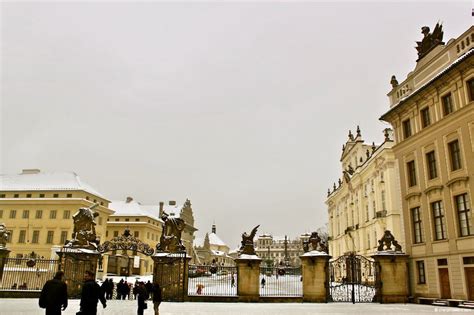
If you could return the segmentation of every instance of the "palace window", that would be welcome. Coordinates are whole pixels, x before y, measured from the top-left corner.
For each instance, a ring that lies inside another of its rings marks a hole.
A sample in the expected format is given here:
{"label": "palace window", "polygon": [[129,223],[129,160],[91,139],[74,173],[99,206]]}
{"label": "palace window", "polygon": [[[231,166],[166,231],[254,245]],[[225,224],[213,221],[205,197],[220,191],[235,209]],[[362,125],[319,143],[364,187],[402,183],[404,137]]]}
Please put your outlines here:
{"label": "palace window", "polygon": [[474,79],[472,79],[467,82],[467,84],[468,92],[470,101],[474,101]]}
{"label": "palace window", "polygon": [[473,235],[474,233],[472,226],[472,222],[471,211],[468,198],[467,193],[455,196],[455,203],[457,208],[460,236],[466,236]]}
{"label": "palace window", "polygon": [[381,201],[382,209],[381,209],[382,211],[387,210],[386,207],[386,200],[385,191],[381,191]]}
{"label": "palace window", "polygon": [[432,215],[433,213],[434,232],[435,240],[442,240],[446,239],[446,227],[444,213],[441,201],[437,201],[432,203],[431,202]]}
{"label": "palace window", "polygon": [[417,183],[416,174],[415,161],[413,160],[409,162],[408,161],[407,165],[408,181],[409,187],[415,186]]}
{"label": "palace window", "polygon": [[41,210],[36,210],[35,218],[37,219],[41,219],[42,217],[42,215],[43,211]]}
{"label": "palace window", "polygon": [[59,194],[55,193],[57,194],[53,194],[53,198],[58,198],[59,196]]}
{"label": "palace window", "polygon": [[454,171],[459,169],[462,167],[461,158],[461,154],[458,140],[451,141],[453,142],[448,143],[450,157],[451,163],[451,170]]}
{"label": "palace window", "polygon": [[424,107],[420,112],[421,116],[421,120],[422,126],[423,128],[428,127],[431,123],[430,118],[429,107]]}
{"label": "palace window", "polygon": [[7,243],[12,243],[13,237],[13,230],[8,230],[9,232],[9,236],[7,240]]}
{"label": "palace window", "polygon": [[423,238],[422,223],[420,207],[416,207],[411,209],[412,216],[413,230],[414,242],[415,244],[423,242]]}
{"label": "palace window", "polygon": [[29,217],[29,210],[23,210],[22,217],[24,219],[28,219]]}
{"label": "palace window", "polygon": [[32,243],[35,244],[39,243],[39,235],[40,231],[38,230],[34,230],[33,232],[32,239]]}
{"label": "palace window", "polygon": [[437,170],[436,161],[435,150],[431,151],[426,154],[426,158],[428,170],[428,177],[430,180],[435,178],[439,175],[437,175]]}
{"label": "palace window", "polygon": [[50,210],[50,219],[56,219],[57,213],[57,211],[55,210]]}
{"label": "palace window", "polygon": [[66,243],[67,237],[67,231],[61,231],[60,244],[64,245]]}
{"label": "palace window", "polygon": [[10,210],[10,214],[9,218],[11,219],[15,219],[16,217],[16,210]]}
{"label": "palace window", "polygon": [[3,210],[0,210],[0,218],[3,218]]}
{"label": "palace window", "polygon": [[67,198],[72,198],[72,194],[67,194]]}
{"label": "palace window", "polygon": [[54,231],[48,231],[47,236],[47,238],[46,243],[49,244],[53,244],[54,235]]}
{"label": "palace window", "polygon": [[45,194],[39,194],[39,195],[40,198],[44,198],[45,196]]}
{"label": "palace window", "polygon": [[26,230],[20,230],[19,238],[18,239],[18,243],[25,243],[26,237]]}
{"label": "palace window", "polygon": [[70,219],[70,210],[64,210],[63,215],[63,219]]}
{"label": "palace window", "polygon": [[139,231],[134,231],[134,237],[138,238],[139,236]]}
{"label": "palace window", "polygon": [[114,237],[118,237],[119,232],[118,231],[114,231]]}
{"label": "palace window", "polygon": [[416,261],[417,270],[418,280],[418,284],[424,284],[426,283],[425,274],[425,270],[424,261]]}
{"label": "palace window", "polygon": [[448,94],[442,97],[443,114],[444,116],[448,115],[453,112],[453,106],[452,97],[451,93]]}
{"label": "palace window", "polygon": [[404,139],[405,139],[411,136],[412,134],[411,126],[410,121],[410,119],[407,119],[402,122],[403,128],[403,133]]}

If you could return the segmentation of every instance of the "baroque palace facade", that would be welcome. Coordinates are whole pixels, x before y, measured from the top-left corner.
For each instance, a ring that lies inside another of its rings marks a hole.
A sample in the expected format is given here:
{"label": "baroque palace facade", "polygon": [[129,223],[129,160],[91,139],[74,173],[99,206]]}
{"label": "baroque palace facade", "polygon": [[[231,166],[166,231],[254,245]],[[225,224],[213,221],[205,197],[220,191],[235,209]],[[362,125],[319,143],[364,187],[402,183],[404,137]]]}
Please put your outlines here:
{"label": "baroque palace facade", "polygon": [[343,178],[338,180],[328,192],[327,202],[329,218],[329,252],[335,258],[348,253],[354,253],[360,255],[367,255],[375,253],[378,245],[377,240],[381,238],[385,230],[390,230],[403,247],[404,231],[402,225],[402,217],[398,168],[392,148],[394,143],[391,137],[392,132],[389,128],[384,131],[385,139],[381,145],[365,144],[358,126],[355,137],[350,130],[348,140],[344,145],[340,161],[342,168]]}
{"label": "baroque palace facade", "polygon": [[425,36],[419,44],[419,58],[415,68],[401,84],[392,76],[392,88],[388,95],[390,102],[390,109],[380,118],[394,126],[396,145],[392,148],[399,165],[403,215],[406,232],[406,251],[410,256],[410,287],[411,295],[447,299],[465,299],[474,300],[474,228],[472,210],[474,163],[474,28],[470,28],[460,36],[444,44],[437,25],[433,34],[429,33],[429,28],[422,28]]}

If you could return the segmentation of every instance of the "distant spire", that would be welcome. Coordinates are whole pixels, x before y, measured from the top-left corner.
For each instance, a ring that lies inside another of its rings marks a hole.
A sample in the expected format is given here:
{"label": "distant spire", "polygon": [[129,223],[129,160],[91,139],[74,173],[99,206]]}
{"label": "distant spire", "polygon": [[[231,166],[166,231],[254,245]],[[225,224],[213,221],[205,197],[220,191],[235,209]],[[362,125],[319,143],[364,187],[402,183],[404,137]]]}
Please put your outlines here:
{"label": "distant spire", "polygon": [[212,226],[212,233],[216,234],[216,226],[214,223]]}

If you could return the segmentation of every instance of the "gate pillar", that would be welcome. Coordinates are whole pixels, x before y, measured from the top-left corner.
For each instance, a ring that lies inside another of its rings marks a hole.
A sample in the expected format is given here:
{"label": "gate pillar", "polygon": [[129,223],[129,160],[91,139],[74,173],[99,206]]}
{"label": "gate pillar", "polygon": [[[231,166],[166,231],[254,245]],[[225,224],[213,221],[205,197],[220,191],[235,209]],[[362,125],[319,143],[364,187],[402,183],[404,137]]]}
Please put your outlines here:
{"label": "gate pillar", "polygon": [[254,302],[259,300],[259,293],[260,279],[259,281],[261,259],[254,255],[242,255],[247,257],[234,259],[237,267],[237,294],[239,298],[239,301],[246,302]]}
{"label": "gate pillar", "polygon": [[303,297],[303,302],[327,302],[329,293],[329,279],[328,266],[331,256],[324,252],[318,251],[310,251],[300,256],[302,264]]}
{"label": "gate pillar", "polygon": [[378,252],[372,256],[376,263],[377,272],[376,273],[376,283],[378,288],[377,292],[377,301],[381,303],[406,303],[408,300],[408,269],[407,264],[409,255],[402,253]]}
{"label": "gate pillar", "polygon": [[77,297],[81,294],[85,271],[89,270],[95,274],[97,270],[98,259],[101,254],[95,250],[84,249],[80,248],[66,248],[64,247],[57,253],[60,258],[59,270],[64,271],[64,276],[63,280],[68,284],[68,295],[71,297]]}
{"label": "gate pillar", "polygon": [[152,257],[154,262],[153,273],[153,283],[158,283],[162,289],[162,297],[164,301],[168,301],[183,302],[187,296],[188,288],[188,266],[191,259],[185,251],[174,253],[163,252],[155,253]]}
{"label": "gate pillar", "polygon": [[4,247],[3,248],[0,244],[0,283],[1,281],[3,276],[3,272],[6,260],[8,257],[10,252],[11,251]]}

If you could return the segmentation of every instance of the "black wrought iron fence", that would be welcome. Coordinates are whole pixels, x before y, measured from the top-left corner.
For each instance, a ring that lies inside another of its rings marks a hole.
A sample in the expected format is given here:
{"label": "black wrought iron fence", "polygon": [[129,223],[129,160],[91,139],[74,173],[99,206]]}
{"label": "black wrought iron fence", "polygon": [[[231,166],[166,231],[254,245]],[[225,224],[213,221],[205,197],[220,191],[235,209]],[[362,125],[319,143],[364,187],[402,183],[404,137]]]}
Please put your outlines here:
{"label": "black wrought iron fence", "polygon": [[188,271],[188,295],[193,296],[197,296],[201,295],[208,296],[237,296],[237,268],[233,266],[203,265],[190,265]]}
{"label": "black wrought iron fence", "polygon": [[302,281],[302,276],[301,267],[287,267],[279,266],[277,267],[260,267],[260,296],[276,296],[280,297],[287,296],[303,296]]}
{"label": "black wrought iron fence", "polygon": [[0,283],[0,289],[5,290],[30,290],[39,291],[48,280],[52,279],[58,270],[59,262],[58,260],[23,258],[6,258],[3,272],[3,276]]}

